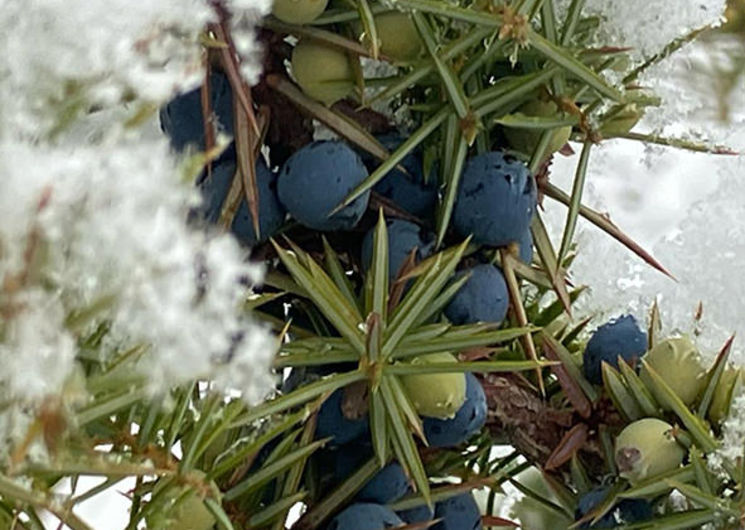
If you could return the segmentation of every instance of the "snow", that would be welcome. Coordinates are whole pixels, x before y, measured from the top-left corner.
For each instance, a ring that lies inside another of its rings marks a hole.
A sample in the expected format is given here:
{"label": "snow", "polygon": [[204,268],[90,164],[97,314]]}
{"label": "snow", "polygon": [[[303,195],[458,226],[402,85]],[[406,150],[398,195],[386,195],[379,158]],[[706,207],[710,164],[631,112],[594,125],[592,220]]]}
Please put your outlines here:
{"label": "snow", "polygon": [[745,452],[745,395],[739,395],[733,399],[729,416],[722,426],[722,440],[721,447],[710,460],[710,467],[715,469],[720,468],[725,463],[731,466],[738,466],[738,460],[742,459]]}
{"label": "snow", "polygon": [[[667,43],[691,31],[719,21],[727,3],[723,0],[678,1],[673,4],[668,0],[629,0],[610,2],[606,0],[587,0],[583,14],[589,16],[596,16],[600,18],[600,30],[597,37],[598,44],[631,47],[636,58],[642,60],[660,52]],[[558,3],[561,13],[569,6],[571,0],[563,0]]]}
{"label": "snow", "polygon": [[214,17],[206,2],[196,1],[166,0],[154,3],[101,0],[8,0],[0,11],[0,25],[3,29],[0,41],[6,59],[0,69],[4,92],[14,104],[3,107],[4,121],[13,125],[14,130],[34,135],[47,132],[56,125],[58,108],[78,100],[91,104],[113,105],[132,92],[146,100],[163,101],[175,92],[195,86],[199,81],[201,69],[201,54],[197,38],[205,23]]}
{"label": "snow", "polygon": [[[742,343],[745,308],[745,179],[745,156],[716,156],[618,139],[606,142],[592,153],[587,179],[586,204],[602,212],[610,212],[614,222],[658,259],[675,277],[674,281],[643,263],[637,256],[582,219],[577,236],[578,256],[569,273],[576,284],[590,285],[590,291],[576,304],[575,319],[593,315],[597,324],[622,313],[631,313],[644,322],[653,301],[658,300],[663,327],[662,335],[685,333],[694,339],[704,358],[711,361],[730,335],[736,334],[730,359],[741,366],[745,363],[745,348]],[[721,144],[745,154],[745,81],[741,77],[721,105],[714,94],[701,90],[702,78],[715,79],[709,59],[731,43],[709,42],[687,47],[681,54],[662,62],[643,77],[645,83],[663,97],[663,107],[649,111],[636,130],[683,137],[710,144]],[[713,464],[741,456],[745,417],[745,397],[736,399],[723,429],[721,449],[711,457]],[[577,157],[555,159],[551,180],[564,190],[570,190]],[[559,243],[567,209],[546,199],[546,214],[554,242]],[[700,303],[703,309],[700,321],[695,316]],[[730,112],[721,120],[723,107]]]}
{"label": "snow", "polygon": [[737,71],[737,62],[743,60],[745,51],[741,37],[729,34],[716,34],[701,38],[693,44],[688,44],[673,55],[661,61],[640,76],[639,83],[661,98],[661,106],[647,109],[643,126],[654,132],[686,137],[713,145],[718,144],[733,146],[742,144],[741,126],[745,120],[742,110],[744,82],[741,75],[730,85],[731,73]]}
{"label": "snow", "polygon": [[[697,335],[697,343],[706,357],[712,358],[730,334],[745,332],[740,316],[745,313],[745,285],[742,281],[745,264],[745,206],[744,157],[692,152],[628,140],[618,139],[604,142],[592,151],[587,178],[586,203],[597,210],[608,213],[618,226],[656,257],[677,279],[672,280],[648,266],[624,247],[582,219],[576,239],[579,254],[570,272],[575,283],[590,285],[590,294],[579,299],[577,316],[598,315],[598,321],[629,311],[644,321],[653,300],[658,298],[665,333],[685,332]],[[727,99],[731,111],[727,120],[720,120],[720,106],[713,94],[700,90],[700,66],[713,53],[721,53],[721,43],[704,42],[689,47],[651,69],[644,77],[645,83],[663,96],[663,105],[658,109],[650,108],[635,131],[683,137],[711,145],[725,145],[740,153],[745,152],[745,80],[741,79]],[[570,192],[577,157],[556,156],[552,169],[552,183]],[[546,198],[548,222],[557,246],[563,229],[566,209]],[[735,359],[745,363],[744,349],[736,339],[733,349]],[[703,305],[703,320],[695,323],[693,316],[700,301]]]}
{"label": "snow", "polygon": [[[14,294],[14,303],[24,307],[10,323],[10,342],[0,345],[0,358],[15,370],[4,370],[3,397],[37,399],[59,387],[70,370],[74,338],[63,322],[68,313],[112,298],[100,314],[114,319],[114,334],[123,341],[152,344],[152,354],[145,357],[142,368],[152,381],[154,390],[200,376],[213,375],[226,385],[240,373],[240,380],[234,381],[252,403],[262,398],[271,386],[269,371],[273,349],[270,335],[246,321],[237,309],[245,293],[240,284],[260,279],[260,268],[244,264],[242,251],[230,236],[213,236],[189,229],[185,223],[189,206],[196,202],[195,190],[179,182],[177,167],[164,138],[157,143],[113,137],[104,142],[78,147],[45,147],[6,142],[0,148],[0,170],[5,177],[0,185],[1,209],[12,221],[0,227],[0,236],[11,251],[3,254],[0,269],[8,275],[24,269],[23,258],[31,233],[39,233],[46,251],[39,275],[51,280],[57,288],[50,290],[34,283]],[[255,363],[255,370],[237,370],[235,364]],[[41,200],[47,201],[40,211],[38,205]],[[44,332],[33,334],[35,327]]]}
{"label": "snow", "polygon": [[[614,222],[655,256],[675,276],[677,282],[654,270],[618,243],[582,219],[577,239],[579,254],[570,272],[575,282],[591,286],[591,293],[580,300],[576,317],[595,313],[603,319],[629,311],[644,321],[654,298],[658,297],[665,333],[678,331],[698,334],[697,341],[706,356],[711,359],[730,334],[744,332],[741,315],[745,313],[745,286],[741,280],[745,272],[742,251],[745,247],[745,232],[743,228],[745,187],[741,177],[745,162],[741,157],[714,157],[703,154],[684,154],[665,147],[660,154],[649,157],[645,165],[643,146],[619,140],[595,152],[591,160],[588,181],[590,187],[586,196],[589,204],[599,210],[611,212]],[[572,162],[564,160],[555,164],[554,182],[564,189],[570,189]],[[555,241],[559,241],[566,210],[547,201]],[[703,321],[697,324],[692,318],[699,302],[703,303]],[[743,362],[741,344],[735,340],[734,356]]]}
{"label": "snow", "polygon": [[[205,1],[167,1],[148,4],[114,1],[9,1],[0,9],[0,44],[8,60],[0,64],[0,170],[0,312],[4,321],[0,346],[0,401],[6,404],[0,417],[1,453],[25,436],[28,415],[51,395],[73,400],[62,390],[74,377],[76,342],[89,326],[106,319],[113,324],[107,342],[109,352],[139,344],[148,348],[138,365],[151,393],[200,377],[212,379],[222,391],[239,391],[250,404],[264,399],[273,387],[271,365],[276,343],[271,333],[245,315],[241,307],[252,286],[262,280],[263,268],[245,261],[245,252],[231,236],[208,233],[187,226],[187,213],[200,199],[165,138],[150,127],[141,131],[128,122],[140,108],[121,101],[133,95],[150,104],[160,104],[180,90],[191,88],[203,75],[199,33],[214,14]],[[253,28],[250,22],[269,10],[268,2],[257,2],[237,13],[246,39]],[[90,322],[69,326],[69,315],[96,307]],[[258,62],[248,56],[243,65],[256,73]]]}
{"label": "snow", "polygon": [[[180,159],[170,152],[167,140],[148,123],[142,128],[133,127],[130,118],[198,85],[204,74],[204,57],[199,38],[207,23],[218,19],[208,0],[167,0],[151,3],[116,0],[7,0],[0,11],[0,45],[5,59],[0,65],[0,308],[3,324],[0,342],[0,401],[4,403],[0,419],[0,456],[5,460],[32,427],[35,411],[51,398],[66,408],[85,398],[76,387],[77,374],[74,362],[78,337],[104,318],[112,324],[103,355],[137,344],[147,347],[137,366],[153,394],[194,378],[209,378],[218,388],[256,404],[273,389],[271,367],[276,341],[269,331],[246,316],[242,306],[251,286],[261,281],[263,268],[246,262],[244,251],[232,237],[195,230],[186,224],[187,213],[200,200]],[[256,21],[270,10],[270,0],[227,2],[235,16],[230,22],[240,54],[241,71],[250,83],[260,72],[254,30]],[[122,528],[127,511],[116,491],[122,484],[89,502],[83,510],[95,528]],[[48,456],[40,436],[25,451],[28,461],[43,462]],[[96,307],[90,322],[70,326],[69,315]],[[117,505],[113,513],[101,512],[101,507]]]}

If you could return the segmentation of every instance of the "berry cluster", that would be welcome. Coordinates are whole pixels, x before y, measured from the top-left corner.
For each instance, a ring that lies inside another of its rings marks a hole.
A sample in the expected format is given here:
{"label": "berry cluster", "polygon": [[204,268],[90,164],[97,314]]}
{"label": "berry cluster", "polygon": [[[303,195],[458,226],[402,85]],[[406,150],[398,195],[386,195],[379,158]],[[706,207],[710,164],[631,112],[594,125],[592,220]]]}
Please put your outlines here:
{"label": "berry cluster", "polygon": [[[367,191],[341,209],[334,210],[370,173],[380,162],[371,155],[354,149],[341,140],[315,141],[298,149],[276,170],[270,170],[262,157],[258,158],[255,169],[259,200],[259,236],[254,233],[246,200],[242,200],[230,228],[247,247],[263,242],[278,232],[285,220],[285,212],[296,222],[309,229],[326,232],[355,230],[371,202]],[[453,225],[460,237],[472,236],[476,243],[493,247],[505,247],[511,243],[519,244],[521,260],[529,263],[532,258],[532,240],[529,227],[536,204],[536,185],[524,164],[500,151],[493,151],[470,159],[464,169],[453,216]],[[410,251],[416,247],[419,260],[432,252],[433,235],[426,228],[434,219],[438,198],[437,175],[424,176],[422,156],[412,151],[372,189],[404,212],[422,220],[424,228],[399,218],[389,220],[391,264],[390,273],[393,277]],[[176,98],[161,110],[161,124],[175,150],[184,151],[188,146],[204,151],[206,145],[200,93],[198,89]],[[237,170],[235,144],[231,144],[197,181],[206,201],[201,216],[211,223],[218,223]],[[211,126],[228,135],[233,135],[232,91],[224,74],[217,72],[210,77]],[[394,149],[402,143],[397,134],[385,133],[376,138],[385,148]],[[362,252],[363,268],[370,262],[372,237],[370,232],[364,241]]]}
{"label": "berry cluster", "polygon": [[[380,163],[376,158],[337,139],[307,143],[289,156],[279,168],[271,168],[261,155],[256,162],[255,173],[258,195],[259,235],[255,231],[245,195],[233,215],[230,231],[246,246],[256,248],[282,231],[337,234],[347,232],[353,234],[369,223],[370,191],[364,193],[342,208],[334,210]],[[454,213],[455,237],[473,236],[478,244],[499,248],[517,242],[520,258],[529,263],[533,257],[529,226],[536,204],[536,186],[525,164],[499,151],[473,157],[466,166]],[[387,219],[389,282],[394,283],[412,255],[415,264],[432,255],[436,238],[431,230],[439,198],[435,166],[426,179],[421,153],[411,152],[373,188],[373,192],[410,217]],[[480,379],[471,373],[455,372],[401,376],[401,383],[422,421],[423,435],[430,448],[458,448],[483,429],[487,415],[486,397]],[[435,528],[480,528],[480,513],[471,494],[450,498],[433,506],[392,513],[386,506],[413,492],[412,482],[395,460],[381,469],[356,493],[351,504],[330,522],[328,528],[377,528],[408,522],[442,519]],[[315,439],[331,439],[319,459],[327,459],[334,483],[340,483],[373,455],[367,411],[351,411],[343,403],[351,387],[332,392],[317,413]],[[498,326],[507,316],[510,298],[500,267],[472,261],[454,276],[453,281],[469,276],[442,313],[455,326],[485,322]],[[202,206],[194,212],[194,221],[218,227],[230,212],[226,205],[239,172],[235,143],[231,143],[201,174],[196,183],[204,198]],[[161,110],[161,123],[175,150],[206,149],[200,94],[197,90],[178,97]],[[225,76],[217,71],[210,79],[212,117],[208,125],[229,135],[233,133],[233,94]],[[317,53],[310,43],[300,43],[293,53],[293,74],[309,96],[328,101],[330,97],[325,87],[320,93],[312,81],[306,81],[303,66],[311,61],[303,55]],[[374,227],[367,230],[355,252],[361,276],[368,274],[373,259]],[[287,393],[320,373],[295,369],[282,387]],[[453,354],[445,352],[413,357],[411,365],[458,361]],[[377,138],[384,147],[394,149],[402,143],[402,137],[386,132]]]}
{"label": "berry cluster", "polygon": [[[428,142],[413,142],[385,116],[356,106],[365,102],[365,77],[358,60],[360,42],[373,56],[415,74],[426,53],[434,55],[429,17],[376,8],[353,17],[326,10],[326,0],[278,0],[266,28],[278,49],[267,61],[269,73],[256,89],[256,107],[275,114],[252,134],[243,133],[235,113],[248,113],[234,91],[240,88],[216,67],[202,88],[176,98],[161,110],[161,124],[176,151],[205,153],[208,160],[196,182],[204,200],[191,219],[207,229],[230,228],[252,258],[264,261],[269,271],[267,284],[251,305],[283,338],[276,366],[287,369],[267,410],[303,415],[302,429],[269,436],[246,469],[259,475],[287,461],[291,479],[272,478],[262,494],[228,493],[236,511],[248,505],[264,509],[307,486],[306,512],[296,528],[375,529],[436,521],[431,528],[467,530],[482,528],[482,511],[471,492],[439,485],[433,478],[457,476],[464,483],[499,471],[489,453],[497,438],[565,485],[563,514],[582,528],[603,528],[648,521],[659,506],[621,493],[678,470],[688,457],[680,407],[699,406],[717,428],[744,381],[740,371],[706,369],[695,347],[685,336],[659,341],[627,315],[600,326],[584,344],[583,324],[573,327],[564,319],[574,296],[563,276],[574,251],[567,243],[556,256],[538,216],[539,184],[547,182],[551,155],[571,152],[566,143],[578,127],[590,144],[603,132],[629,129],[641,115],[632,104],[619,104],[599,120],[605,128],[592,131],[581,101],[568,103],[554,92],[570,78],[522,90],[512,77],[523,71],[525,84],[549,71],[529,61],[513,66],[506,56],[480,73],[488,98],[475,95],[461,106],[451,86],[433,92],[431,78],[404,93],[423,108],[436,108],[449,99],[458,112],[430,128],[439,130]],[[313,140],[313,126],[303,112],[339,132],[333,139]],[[494,108],[511,117],[487,128],[481,120]],[[304,25],[328,15],[339,34]],[[220,133],[236,140],[215,150]],[[518,24],[520,17],[506,10],[498,12]],[[440,75],[450,65],[434,61]],[[439,492],[434,503],[429,488]]]}
{"label": "berry cluster", "polygon": [[[743,369],[725,365],[726,355],[720,355],[717,363],[707,369],[697,348],[688,336],[673,337],[649,343],[647,333],[641,330],[634,316],[625,315],[597,327],[584,348],[583,354],[584,376],[592,383],[605,386],[617,409],[628,421],[619,425],[613,448],[613,457],[618,476],[631,486],[643,489],[664,477],[676,473],[689,458],[690,434],[685,432],[680,424],[693,415],[689,410],[699,408],[713,429],[719,429],[735,393],[743,391]],[[608,528],[651,520],[657,511],[650,501],[656,496],[646,494],[639,497],[621,496],[617,487],[614,495],[609,486],[599,486],[580,497],[576,517],[582,528]],[[704,434],[702,445],[713,439]],[[658,504],[664,502],[665,496],[657,497]],[[727,354],[727,345],[722,353]]]}

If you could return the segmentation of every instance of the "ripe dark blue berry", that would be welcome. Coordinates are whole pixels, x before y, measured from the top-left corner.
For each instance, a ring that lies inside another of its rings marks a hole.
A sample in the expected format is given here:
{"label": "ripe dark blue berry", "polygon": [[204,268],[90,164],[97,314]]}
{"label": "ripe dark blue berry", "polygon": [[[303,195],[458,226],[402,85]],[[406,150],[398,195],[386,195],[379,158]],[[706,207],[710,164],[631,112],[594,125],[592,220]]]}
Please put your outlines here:
{"label": "ripe dark blue berry", "polygon": [[470,159],[463,171],[453,214],[453,225],[462,236],[473,235],[473,241],[480,244],[501,247],[515,241],[520,241],[528,227],[536,207],[536,186],[527,166],[516,159],[500,152],[489,152]]}
{"label": "ripe dark blue berry", "polygon": [[[640,499],[624,499],[618,503],[599,520],[595,524],[591,525],[589,521],[583,523],[577,528],[586,529],[597,529],[614,528],[622,524],[630,524],[651,519],[653,515],[652,505],[647,501]],[[575,520],[579,520],[605,500],[611,489],[609,486],[602,487],[597,487],[580,497],[575,515]]]}
{"label": "ripe dark blue berry", "polygon": [[423,426],[427,442],[433,447],[451,447],[459,445],[467,440],[485,425],[487,409],[486,397],[482,386],[478,379],[471,373],[466,373],[466,399],[454,418],[445,420],[427,417],[423,419]]}
{"label": "ripe dark blue berry", "polygon": [[317,419],[317,425],[315,435],[317,439],[329,437],[333,437],[332,443],[335,445],[342,445],[361,437],[369,432],[369,428],[368,419],[366,415],[358,419],[350,419],[345,416],[342,410],[342,404],[344,393],[344,389],[338,389],[330,395],[320,408]]}
{"label": "ripe dark blue berry", "polygon": [[435,507],[435,518],[441,518],[441,521],[431,527],[434,530],[481,530],[482,528],[480,509],[471,493],[465,493],[447,499],[436,504]]}
{"label": "ripe dark blue berry", "polygon": [[[417,248],[416,257],[418,262],[432,253],[434,241],[433,236],[420,227],[413,223],[398,219],[387,222],[389,263],[388,280],[393,280],[406,259],[409,255],[412,249]],[[373,227],[364,237],[361,251],[362,265],[365,271],[369,269],[372,261],[373,245],[375,228]]]}
{"label": "ripe dark blue berry", "polygon": [[426,505],[421,505],[410,509],[397,512],[397,514],[405,523],[409,524],[430,521],[434,518],[434,511]]}
{"label": "ripe dark blue berry", "polygon": [[409,489],[409,482],[401,465],[397,462],[393,462],[388,464],[382,469],[374,475],[372,479],[358,492],[357,497],[360,500],[383,503],[385,504],[395,502],[405,495]]}
{"label": "ripe dark blue berry", "polygon": [[403,524],[403,522],[393,511],[386,507],[378,504],[366,503],[356,503],[349,506],[330,521],[330,523],[326,526],[326,530],[380,530],[386,528],[395,527]]}
{"label": "ripe dark blue berry", "polygon": [[[231,226],[231,230],[242,243],[251,246],[259,242],[264,241],[276,233],[283,223],[285,216],[285,210],[279,202],[276,195],[276,175],[270,171],[262,159],[258,159],[256,166],[256,175],[259,198],[259,219],[260,237],[257,239],[246,200],[242,199]],[[203,210],[205,219],[212,223],[217,223],[225,200],[232,183],[236,170],[235,148],[231,146],[213,166],[211,176],[206,177],[200,182],[199,186],[204,197],[204,205]]]}
{"label": "ripe dark blue berry", "polygon": [[647,334],[640,329],[634,317],[630,315],[625,315],[609,322],[599,327],[588,342],[583,355],[584,371],[586,377],[591,383],[602,384],[601,362],[606,362],[617,369],[619,354],[626,362],[631,363],[643,355],[647,348]]}
{"label": "ripe dark blue berry", "polygon": [[470,271],[471,276],[455,295],[445,309],[445,314],[452,323],[458,325],[480,322],[493,322],[500,323],[505,318],[509,304],[509,296],[504,278],[500,270],[493,265],[482,264],[455,274],[458,279]]}
{"label": "ripe dark blue berry", "polygon": [[[409,490],[410,485],[402,467],[398,462],[391,462],[377,472],[356,494],[355,500],[360,501],[384,504],[395,502],[405,495]],[[355,444],[355,447],[348,446],[342,447],[337,451],[334,466],[334,473],[337,480],[342,481],[354,472],[369,459],[373,457],[373,448],[367,444]]]}
{"label": "ripe dark blue berry", "polygon": [[[160,114],[161,129],[170,137],[171,144],[176,151],[183,151],[190,143],[202,152],[205,148],[203,115],[201,101],[201,87],[174,98],[161,109]],[[223,73],[215,72],[210,77],[210,86],[211,108],[217,129],[233,137],[233,103],[232,90],[228,79]]]}
{"label": "ripe dark blue berry", "polygon": [[[399,163],[409,174],[397,169],[390,170],[374,187],[374,191],[391,200],[404,210],[418,217],[429,218],[434,214],[437,198],[436,176],[435,171],[431,171],[425,184],[422,155],[416,150],[406,155]],[[393,151],[399,147],[403,140],[398,134],[388,133],[377,138],[386,149]],[[382,163],[376,158],[364,153],[363,160],[371,173]]]}
{"label": "ripe dark blue berry", "polygon": [[522,261],[527,264],[531,264],[533,257],[533,239],[530,230],[526,230],[522,237],[520,238],[519,243],[519,256]]}
{"label": "ripe dark blue berry", "polygon": [[369,175],[358,154],[341,141],[317,141],[302,147],[287,159],[280,172],[278,183],[278,195],[281,202],[292,216],[303,225],[313,229],[325,231],[348,230],[354,227],[362,216],[369,202],[369,192],[366,192],[340,211],[329,217],[329,213],[359,184]]}

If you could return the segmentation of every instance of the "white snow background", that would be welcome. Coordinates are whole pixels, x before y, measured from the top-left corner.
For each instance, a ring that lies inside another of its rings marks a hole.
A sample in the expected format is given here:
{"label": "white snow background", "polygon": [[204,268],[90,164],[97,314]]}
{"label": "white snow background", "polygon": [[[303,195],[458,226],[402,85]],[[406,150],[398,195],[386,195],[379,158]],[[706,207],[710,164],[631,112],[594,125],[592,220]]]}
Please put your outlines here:
{"label": "white snow background", "polygon": [[[579,299],[577,316],[598,315],[598,323],[623,312],[631,312],[643,323],[654,298],[660,305],[664,333],[693,333],[705,357],[712,358],[731,334],[745,334],[745,158],[741,155],[712,155],[618,139],[605,142],[592,152],[586,183],[585,203],[602,212],[607,212],[617,225],[656,257],[676,277],[674,281],[648,266],[624,247],[584,220],[580,221],[581,230],[577,236],[578,256],[570,272],[575,283],[590,286],[590,294]],[[670,75],[657,77],[648,76],[649,85],[666,98],[661,108],[650,111],[635,130],[639,132],[663,131],[670,136],[687,136],[715,145],[724,145],[740,153],[745,152],[745,96],[743,83],[734,91],[730,102],[734,111],[726,123],[716,119],[715,97],[696,92],[689,80],[697,75],[697,66],[710,50],[702,45],[690,47],[659,66]],[[570,193],[576,161],[572,158],[555,157],[551,181]],[[556,242],[560,242],[566,209],[547,198],[544,202]],[[743,341],[735,339],[732,359],[740,363],[745,362]],[[693,322],[699,301],[704,309],[701,322]],[[685,93],[687,97],[681,110],[680,99]]]}

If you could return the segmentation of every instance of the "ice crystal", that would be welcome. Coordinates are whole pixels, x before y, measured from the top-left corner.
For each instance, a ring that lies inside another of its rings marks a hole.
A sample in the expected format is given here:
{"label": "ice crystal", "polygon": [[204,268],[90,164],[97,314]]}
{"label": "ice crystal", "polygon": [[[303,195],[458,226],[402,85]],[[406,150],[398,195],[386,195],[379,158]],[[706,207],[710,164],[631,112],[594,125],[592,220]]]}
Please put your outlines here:
{"label": "ice crystal", "polygon": [[127,96],[135,95],[149,101],[162,101],[178,90],[192,87],[199,81],[201,69],[201,53],[197,38],[200,31],[213,15],[207,4],[199,0],[186,1],[168,0],[152,3],[92,0],[8,0],[0,11],[0,46],[4,51],[5,60],[0,70],[6,95],[4,113],[16,128],[31,133],[45,132],[56,125],[60,110],[74,111],[79,106],[96,104],[107,105],[115,104]]}
{"label": "ice crystal", "polygon": [[[0,11],[0,46],[5,60],[0,64],[0,117],[16,131],[32,135],[54,133],[69,120],[92,106],[109,106],[136,98],[142,101],[161,103],[175,94],[195,87],[203,76],[203,52],[198,40],[207,23],[216,21],[216,15],[208,0],[166,0],[155,2],[131,2],[122,0],[7,0]],[[270,10],[271,2],[264,0],[234,0],[226,4],[232,14],[236,45],[242,57],[241,70],[248,82],[256,82],[260,69],[254,27],[259,18]]]}
{"label": "ice crystal", "polygon": [[240,68],[242,76],[250,84],[254,84],[259,81],[260,67],[260,54],[262,50],[257,41],[255,27],[262,16],[270,12],[272,0],[229,0],[228,5],[233,15],[231,22],[231,31],[234,43],[241,59]]}
{"label": "ice crystal", "polygon": [[[268,374],[273,348],[269,338],[240,316],[239,305],[246,292],[245,284],[254,283],[260,275],[255,267],[245,265],[236,242],[227,236],[208,236],[185,226],[188,206],[196,200],[191,187],[179,185],[175,163],[164,139],[157,143],[134,140],[70,148],[62,147],[48,148],[20,146],[0,148],[3,179],[0,195],[8,200],[2,211],[14,214],[14,221],[0,229],[0,238],[10,250],[0,265],[7,273],[23,268],[22,250],[28,247],[30,225],[43,243],[45,253],[40,273],[56,287],[48,292],[37,289],[24,295],[37,297],[33,304],[26,302],[11,321],[11,337],[21,339],[5,346],[9,364],[16,357],[20,373],[25,366],[29,378],[37,378],[52,388],[39,388],[39,393],[53,389],[67,374],[61,367],[74,351],[62,324],[65,312],[112,300],[104,305],[114,322],[114,331],[130,340],[152,345],[152,352],[142,364],[155,385],[170,385],[195,377],[223,373],[226,364],[239,363],[254,366],[231,370],[253,401],[261,398],[269,384]],[[48,331],[34,335],[23,331],[34,324]],[[25,384],[17,389],[27,394],[37,386]],[[230,387],[230,380],[223,374],[222,383]],[[249,336],[253,331],[261,338]]]}
{"label": "ice crystal", "polygon": [[737,465],[738,460],[745,458],[745,395],[741,395],[733,399],[728,418],[725,421],[722,427],[722,438],[720,446],[713,461],[714,466],[727,462],[733,465]]}

